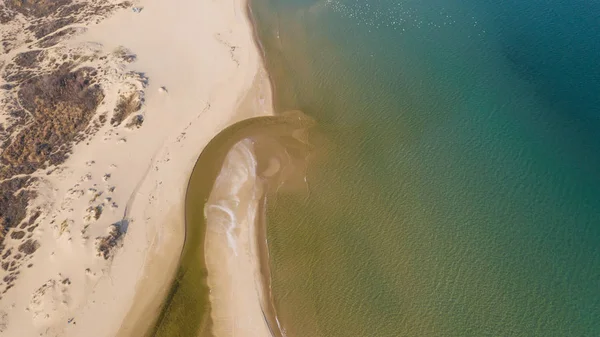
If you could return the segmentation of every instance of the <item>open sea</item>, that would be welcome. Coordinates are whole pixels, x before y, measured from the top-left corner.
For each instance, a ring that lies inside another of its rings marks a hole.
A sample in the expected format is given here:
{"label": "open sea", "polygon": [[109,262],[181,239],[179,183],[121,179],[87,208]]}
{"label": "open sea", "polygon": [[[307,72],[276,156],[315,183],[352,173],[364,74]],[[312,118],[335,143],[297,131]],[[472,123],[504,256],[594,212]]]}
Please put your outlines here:
{"label": "open sea", "polygon": [[268,200],[266,213],[274,304],[286,337],[483,336],[600,336],[600,2],[593,0],[251,0],[251,9],[273,83],[277,112],[298,109],[317,121],[318,141],[308,167],[308,193],[283,192]]}

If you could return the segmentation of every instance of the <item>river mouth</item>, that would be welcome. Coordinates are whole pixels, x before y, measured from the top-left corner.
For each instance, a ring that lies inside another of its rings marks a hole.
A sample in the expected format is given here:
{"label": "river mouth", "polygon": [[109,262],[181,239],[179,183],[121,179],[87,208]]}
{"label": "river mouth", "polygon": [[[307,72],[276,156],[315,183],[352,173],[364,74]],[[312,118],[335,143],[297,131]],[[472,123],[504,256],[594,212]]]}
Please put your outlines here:
{"label": "river mouth", "polygon": [[312,147],[309,138],[315,122],[298,111],[290,111],[277,116],[251,118],[232,125],[213,138],[201,153],[195,165],[188,184],[185,202],[185,216],[186,230],[185,241],[176,275],[157,322],[149,335],[156,336],[213,336],[215,323],[212,317],[211,289],[207,280],[211,271],[207,266],[206,243],[207,229],[211,216],[206,210],[207,206],[218,192],[215,188],[229,153],[241,142],[251,145],[254,159],[255,180],[251,187],[255,192],[256,216],[252,220],[254,224],[254,242],[258,271],[254,281],[259,294],[261,315],[270,329],[271,336],[282,336],[277,325],[277,318],[270,292],[270,279],[269,256],[267,243],[265,206],[270,198],[276,198],[277,193],[283,193],[291,191],[302,193],[307,190],[306,177],[307,162]]}

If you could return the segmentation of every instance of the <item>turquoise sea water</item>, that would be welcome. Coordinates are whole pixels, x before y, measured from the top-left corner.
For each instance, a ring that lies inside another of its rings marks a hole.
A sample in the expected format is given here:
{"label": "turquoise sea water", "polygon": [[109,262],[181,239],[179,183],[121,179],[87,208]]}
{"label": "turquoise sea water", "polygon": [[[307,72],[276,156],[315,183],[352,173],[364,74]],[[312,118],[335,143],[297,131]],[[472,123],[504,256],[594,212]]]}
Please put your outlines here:
{"label": "turquoise sea water", "polygon": [[319,122],[319,143],[308,173],[309,194],[281,194],[268,202],[268,231],[274,299],[280,322],[289,337],[382,336],[600,336],[600,3],[590,0],[559,1],[413,0],[252,0],[251,6],[274,86],[277,111],[300,109]]}

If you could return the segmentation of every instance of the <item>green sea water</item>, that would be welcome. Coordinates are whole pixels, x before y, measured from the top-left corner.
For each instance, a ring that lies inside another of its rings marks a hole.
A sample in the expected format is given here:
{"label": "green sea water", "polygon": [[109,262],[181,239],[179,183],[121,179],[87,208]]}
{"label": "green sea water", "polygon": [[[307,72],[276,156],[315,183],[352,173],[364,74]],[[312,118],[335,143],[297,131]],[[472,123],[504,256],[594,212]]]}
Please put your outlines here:
{"label": "green sea water", "polygon": [[318,122],[318,145],[308,163],[307,193],[281,193],[268,200],[266,214],[274,301],[280,324],[287,337],[386,336],[600,336],[600,41],[597,34],[600,23],[600,7],[596,1],[565,1],[349,0],[251,0],[251,7],[269,73],[273,81],[276,111],[299,109]]}

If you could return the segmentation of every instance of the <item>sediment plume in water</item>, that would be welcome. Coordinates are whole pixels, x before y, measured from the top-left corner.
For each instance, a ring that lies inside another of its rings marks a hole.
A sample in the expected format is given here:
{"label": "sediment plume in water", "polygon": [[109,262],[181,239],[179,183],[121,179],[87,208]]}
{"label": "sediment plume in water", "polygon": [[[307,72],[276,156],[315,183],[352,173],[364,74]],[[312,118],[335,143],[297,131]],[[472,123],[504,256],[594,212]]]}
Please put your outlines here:
{"label": "sediment plume in water", "polygon": [[275,116],[254,118],[240,122],[228,128],[215,137],[204,149],[197,162],[189,182],[186,198],[186,237],[177,274],[156,325],[149,335],[158,336],[213,336],[217,337],[238,335],[251,336],[286,336],[279,326],[271,295],[268,248],[267,243],[265,205],[279,193],[290,192],[306,193],[307,189],[305,178],[307,163],[311,148],[309,138],[314,122],[299,111],[294,111]]}

